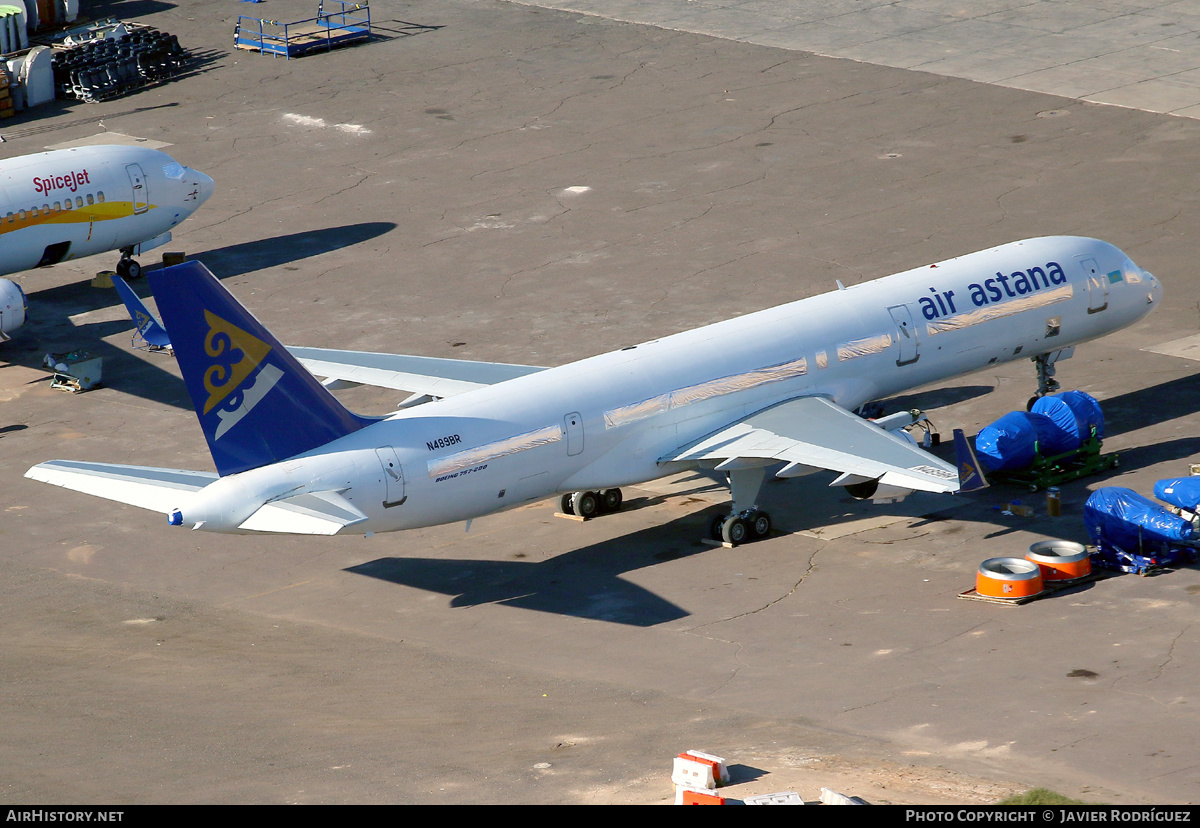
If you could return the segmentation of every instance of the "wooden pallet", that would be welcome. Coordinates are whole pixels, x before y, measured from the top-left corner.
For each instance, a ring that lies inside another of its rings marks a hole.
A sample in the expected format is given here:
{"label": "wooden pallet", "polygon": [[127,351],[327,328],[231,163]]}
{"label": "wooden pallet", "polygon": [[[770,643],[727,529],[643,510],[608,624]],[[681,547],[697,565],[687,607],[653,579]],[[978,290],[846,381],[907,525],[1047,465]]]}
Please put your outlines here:
{"label": "wooden pallet", "polygon": [[7,71],[0,69],[0,118],[5,118],[12,117],[15,113],[13,102],[11,96],[10,83]]}

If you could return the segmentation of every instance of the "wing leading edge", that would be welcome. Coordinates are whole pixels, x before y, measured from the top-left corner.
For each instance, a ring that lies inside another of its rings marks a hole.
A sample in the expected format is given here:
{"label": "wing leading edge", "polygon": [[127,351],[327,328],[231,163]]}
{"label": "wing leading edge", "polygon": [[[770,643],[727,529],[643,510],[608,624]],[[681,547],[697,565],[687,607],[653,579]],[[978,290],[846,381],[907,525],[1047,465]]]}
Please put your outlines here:
{"label": "wing leading edge", "polygon": [[662,458],[659,462],[684,461],[778,460],[791,464],[827,469],[908,489],[945,493],[959,491],[959,478],[955,468],[912,444],[855,415],[824,397],[804,397],[785,402],[759,412],[699,439]]}
{"label": "wing leading edge", "polygon": [[371,385],[443,398],[541,371],[543,367],[428,357],[301,347],[288,347],[289,351],[314,375],[346,383]]}

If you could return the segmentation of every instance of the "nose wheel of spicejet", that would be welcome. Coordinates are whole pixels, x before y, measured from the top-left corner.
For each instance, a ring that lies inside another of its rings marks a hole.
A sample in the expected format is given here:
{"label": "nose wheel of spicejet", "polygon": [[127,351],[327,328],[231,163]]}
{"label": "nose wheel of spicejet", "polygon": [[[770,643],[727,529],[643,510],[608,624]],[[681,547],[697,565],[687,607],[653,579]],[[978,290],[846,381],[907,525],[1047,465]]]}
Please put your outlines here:
{"label": "nose wheel of spicejet", "polygon": [[719,515],[714,518],[711,525],[711,534],[714,540],[730,544],[735,546],[746,541],[761,539],[769,535],[772,527],[771,519],[768,513],[754,509],[739,514],[729,515]]}
{"label": "nose wheel of spicejet", "polygon": [[563,514],[575,516],[586,520],[599,515],[619,511],[623,501],[623,496],[619,487],[595,492],[589,491],[568,493],[561,496],[560,503],[560,510]]}
{"label": "nose wheel of spicejet", "polygon": [[140,277],[142,273],[142,268],[139,262],[134,259],[124,250],[122,250],[123,255],[116,266],[116,273],[124,279],[135,279]]}

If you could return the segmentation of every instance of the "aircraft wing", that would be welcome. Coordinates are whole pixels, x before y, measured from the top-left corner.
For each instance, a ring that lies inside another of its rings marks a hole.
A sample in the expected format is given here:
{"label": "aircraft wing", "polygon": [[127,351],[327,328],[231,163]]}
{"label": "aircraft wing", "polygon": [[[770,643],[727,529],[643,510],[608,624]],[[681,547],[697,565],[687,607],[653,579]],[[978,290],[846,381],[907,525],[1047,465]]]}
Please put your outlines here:
{"label": "aircraft wing", "polygon": [[540,371],[543,367],[439,358],[301,347],[288,347],[289,351],[314,375],[353,384],[363,384],[413,392],[442,398]]}
{"label": "aircraft wing", "polygon": [[26,472],[25,477],[119,502],[164,513],[179,507],[187,496],[203,488],[217,479],[216,473],[62,460],[52,460],[34,466]]}
{"label": "aircraft wing", "polygon": [[821,468],[878,480],[882,483],[910,489],[937,492],[959,491],[959,475],[954,467],[823,397],[814,396],[794,399],[758,412],[685,446],[662,458],[659,462],[713,460],[768,459]]}

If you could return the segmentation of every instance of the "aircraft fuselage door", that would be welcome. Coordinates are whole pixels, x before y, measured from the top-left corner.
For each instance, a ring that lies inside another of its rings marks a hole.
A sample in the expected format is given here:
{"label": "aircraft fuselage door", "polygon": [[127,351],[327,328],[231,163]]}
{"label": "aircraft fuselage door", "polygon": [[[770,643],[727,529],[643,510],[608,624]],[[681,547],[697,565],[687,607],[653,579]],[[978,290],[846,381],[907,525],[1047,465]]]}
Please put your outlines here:
{"label": "aircraft fuselage door", "polygon": [[904,365],[914,363],[919,358],[917,330],[913,323],[911,311],[907,305],[898,305],[887,308],[896,325],[899,344],[899,354],[897,358],[897,365]]}
{"label": "aircraft fuselage door", "polygon": [[1095,259],[1082,259],[1081,264],[1087,277],[1089,302],[1088,313],[1096,313],[1106,309],[1108,302],[1108,283],[1107,276],[1101,272]]}
{"label": "aircraft fuselage door", "polygon": [[132,197],[133,213],[138,214],[145,212],[150,204],[146,179],[139,164],[127,164],[126,168],[132,188]]}
{"label": "aircraft fuselage door", "polygon": [[582,452],[584,445],[583,422],[581,416],[577,411],[564,416],[564,429],[567,446],[567,454],[572,457]]}
{"label": "aircraft fuselage door", "polygon": [[385,490],[383,502],[384,507],[390,507],[402,504],[406,500],[403,473],[395,449],[390,446],[374,449],[383,468]]}

